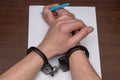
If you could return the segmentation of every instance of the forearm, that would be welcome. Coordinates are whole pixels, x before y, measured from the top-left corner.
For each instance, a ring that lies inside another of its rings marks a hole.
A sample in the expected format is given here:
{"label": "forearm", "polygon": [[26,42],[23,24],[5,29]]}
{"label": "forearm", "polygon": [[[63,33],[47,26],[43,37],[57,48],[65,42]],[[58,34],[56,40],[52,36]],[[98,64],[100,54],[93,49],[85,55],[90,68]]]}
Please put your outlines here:
{"label": "forearm", "polygon": [[31,53],[19,62],[7,71],[1,75],[1,79],[0,80],[33,80],[35,76],[40,70],[43,64],[43,60],[42,59],[39,55],[34,52]]}
{"label": "forearm", "polygon": [[69,60],[70,60],[70,66],[72,77],[73,80],[102,80],[100,78],[94,70],[90,63],[89,62],[86,56],[83,51],[77,50],[79,51],[75,51],[71,56]]}

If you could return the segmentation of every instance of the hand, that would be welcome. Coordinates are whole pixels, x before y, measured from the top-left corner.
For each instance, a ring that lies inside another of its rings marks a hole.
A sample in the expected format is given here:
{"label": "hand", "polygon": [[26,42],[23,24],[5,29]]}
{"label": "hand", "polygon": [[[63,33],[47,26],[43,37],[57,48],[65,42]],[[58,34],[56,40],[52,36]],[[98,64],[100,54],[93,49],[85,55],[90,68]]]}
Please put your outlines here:
{"label": "hand", "polygon": [[[50,11],[49,8],[52,8],[52,7],[58,6],[59,4],[52,4],[52,5],[48,5],[44,7],[43,11],[44,11],[44,15],[42,16],[43,18],[46,22],[49,25],[51,25],[51,23],[60,17],[64,18],[64,19],[75,19],[75,16],[67,10],[64,9],[60,9],[53,12]],[[67,16],[67,17],[66,16]],[[66,18],[65,17],[66,17]]]}
{"label": "hand", "polygon": [[[52,13],[49,9],[50,8],[55,6],[59,4],[52,4],[54,5],[49,5],[43,8],[44,12],[43,19],[48,23],[49,27],[49,29],[44,39],[40,45],[39,44],[38,48],[43,51],[48,58],[50,58],[56,55],[61,54],[65,52],[71,48],[75,46],[86,36],[91,32],[93,31],[93,28],[89,27],[86,26],[81,20],[75,19],[75,16],[71,13],[68,11],[64,9],[61,9],[56,11]],[[73,36],[72,32],[76,31],[74,35]]]}

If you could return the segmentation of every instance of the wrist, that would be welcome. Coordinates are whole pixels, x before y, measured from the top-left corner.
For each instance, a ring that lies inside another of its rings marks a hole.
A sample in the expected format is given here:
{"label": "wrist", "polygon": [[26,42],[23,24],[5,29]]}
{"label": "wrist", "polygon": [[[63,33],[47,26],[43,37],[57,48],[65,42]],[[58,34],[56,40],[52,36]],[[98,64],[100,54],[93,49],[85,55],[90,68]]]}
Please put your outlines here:
{"label": "wrist", "polygon": [[45,46],[42,44],[41,44],[38,46],[38,50],[39,48],[44,54],[47,58],[48,59],[53,58],[51,57],[55,56],[55,54],[54,50],[52,50],[49,46]]}
{"label": "wrist", "polygon": [[[70,66],[70,70],[71,69],[75,68],[73,69],[78,69],[78,65],[82,65],[80,66],[79,67],[80,70],[84,68],[84,66],[88,61],[88,60],[85,54],[84,55],[84,51],[80,50],[78,50],[74,52],[69,59]],[[77,66],[74,66],[75,65]],[[77,71],[78,71],[79,70],[77,70]]]}
{"label": "wrist", "polygon": [[[47,57],[49,56],[47,56],[39,49],[35,47],[31,47],[27,50],[27,54],[31,53],[32,55],[31,51],[32,53],[33,51],[39,55],[40,58],[41,56],[41,58],[38,59],[41,59],[42,58],[42,61],[44,61],[44,63],[41,69],[42,72],[46,74],[48,74],[52,72],[53,68],[50,63],[49,64]],[[51,76],[53,75],[52,73]]]}
{"label": "wrist", "polygon": [[87,56],[85,55],[85,51],[81,50],[76,50],[78,51],[75,51],[72,53],[70,58],[69,59],[69,60],[76,59],[76,61],[78,57],[79,58],[83,59],[83,58],[87,59]]}
{"label": "wrist", "polygon": [[43,64],[44,62],[44,60],[35,52],[33,51],[28,55],[35,58],[33,59],[38,62]]}
{"label": "wrist", "polygon": [[[76,46],[70,49],[67,53],[68,53],[67,56],[68,60],[70,58],[72,54],[78,53],[82,53],[88,58],[89,58],[89,52],[86,47],[85,47],[81,45],[77,46]],[[78,52],[78,51],[79,51],[80,52]],[[81,55],[82,55],[83,54],[81,54]]]}

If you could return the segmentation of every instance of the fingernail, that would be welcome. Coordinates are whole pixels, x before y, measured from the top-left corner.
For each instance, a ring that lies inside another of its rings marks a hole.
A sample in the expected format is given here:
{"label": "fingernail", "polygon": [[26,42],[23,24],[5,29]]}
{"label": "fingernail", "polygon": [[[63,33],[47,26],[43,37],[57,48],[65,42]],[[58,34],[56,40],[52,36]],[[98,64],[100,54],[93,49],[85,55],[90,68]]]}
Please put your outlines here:
{"label": "fingernail", "polygon": [[47,9],[45,9],[44,12],[45,15],[47,13]]}
{"label": "fingernail", "polygon": [[89,33],[93,31],[93,28],[91,27],[89,27],[87,31]]}
{"label": "fingernail", "polygon": [[46,14],[48,11],[48,9],[44,9],[43,14]]}

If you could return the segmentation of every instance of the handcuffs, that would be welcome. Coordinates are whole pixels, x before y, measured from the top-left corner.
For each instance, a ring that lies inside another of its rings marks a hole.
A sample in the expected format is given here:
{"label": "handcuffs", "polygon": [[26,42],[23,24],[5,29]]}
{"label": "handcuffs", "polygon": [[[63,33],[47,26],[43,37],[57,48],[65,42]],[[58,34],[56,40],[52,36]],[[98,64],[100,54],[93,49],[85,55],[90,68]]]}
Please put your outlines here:
{"label": "handcuffs", "polygon": [[58,59],[59,65],[57,66],[52,66],[48,61],[46,57],[42,51],[35,47],[31,47],[27,50],[27,54],[28,54],[33,51],[35,52],[43,59],[44,63],[42,68],[41,69],[41,70],[44,74],[54,76],[55,72],[56,74],[58,70],[61,69],[62,69],[63,72],[66,72],[70,70],[69,63],[69,59],[72,53],[77,50],[81,50],[85,52],[85,54],[87,57],[88,59],[89,57],[89,53],[86,47],[82,46],[83,45],[80,45],[76,46],[72,48],[66,52],[65,52],[63,56],[62,56]]}

